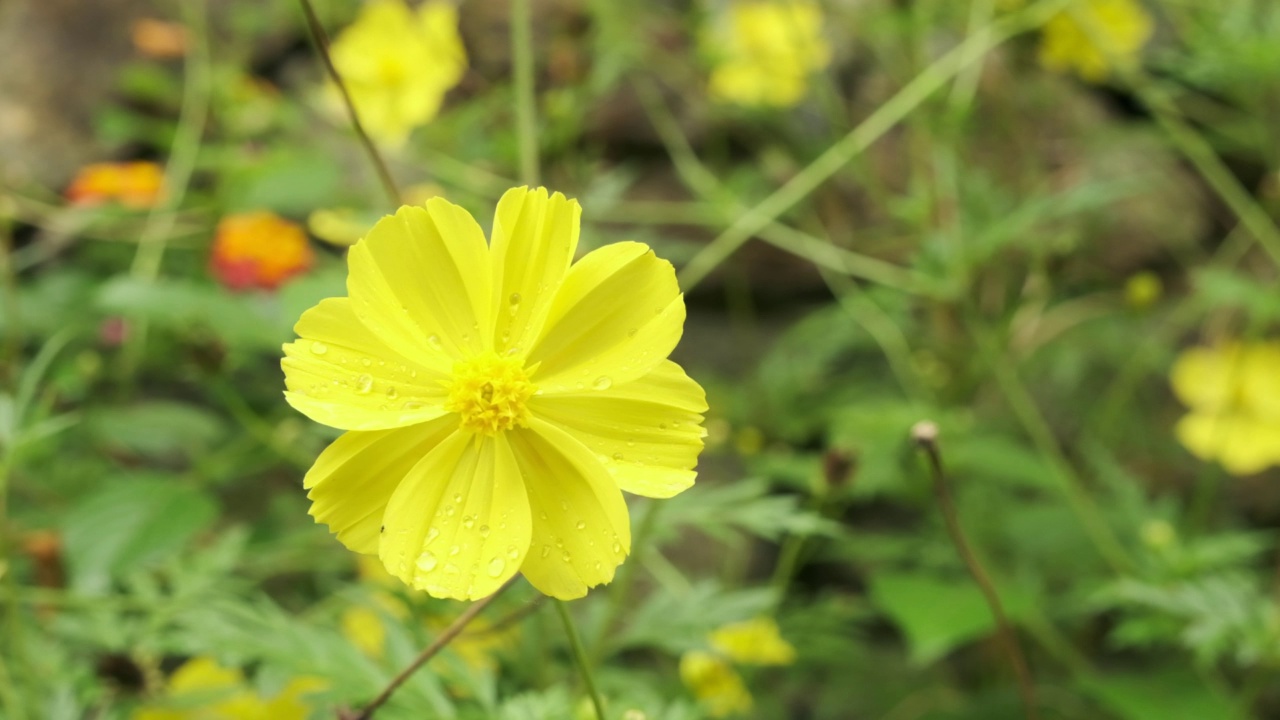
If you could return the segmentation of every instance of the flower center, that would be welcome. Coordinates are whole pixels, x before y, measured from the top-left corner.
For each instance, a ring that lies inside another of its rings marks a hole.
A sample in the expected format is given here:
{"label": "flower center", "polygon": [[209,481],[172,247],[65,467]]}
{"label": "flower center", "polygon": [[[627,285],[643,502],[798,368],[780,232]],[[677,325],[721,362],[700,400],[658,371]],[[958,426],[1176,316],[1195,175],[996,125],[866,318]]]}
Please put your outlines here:
{"label": "flower center", "polygon": [[491,352],[473,358],[455,363],[445,408],[459,414],[462,428],[475,432],[490,435],[518,426],[527,426],[529,417],[527,402],[537,389],[529,380],[520,361],[514,358],[503,358]]}

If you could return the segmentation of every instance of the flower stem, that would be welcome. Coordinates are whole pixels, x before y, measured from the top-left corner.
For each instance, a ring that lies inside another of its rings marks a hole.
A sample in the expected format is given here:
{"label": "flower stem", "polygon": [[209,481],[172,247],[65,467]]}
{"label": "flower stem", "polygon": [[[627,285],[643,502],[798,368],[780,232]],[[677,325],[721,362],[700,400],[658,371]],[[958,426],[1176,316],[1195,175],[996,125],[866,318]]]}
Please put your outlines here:
{"label": "flower stem", "polygon": [[540,182],[535,86],[535,63],[532,44],[532,16],[530,0],[511,0],[510,38],[512,55],[517,130],[519,143],[520,177],[522,182],[536,187]]}
{"label": "flower stem", "polygon": [[373,165],[385,192],[393,208],[401,205],[401,195],[382,156],[362,125],[356,108],[344,81],[333,64],[329,50],[329,38],[318,18],[310,0],[299,0],[311,38],[330,78],[338,89],[354,129],[365,151]]}
{"label": "flower stem", "polygon": [[972,550],[960,524],[949,482],[944,470],[937,442],[938,430],[936,424],[923,420],[912,429],[912,435],[917,445],[926,454],[931,471],[936,499],[952,542],[971,576],[980,589],[996,621],[998,636],[1014,669],[1026,716],[1030,720],[1039,720],[1034,684],[1027,663],[995,587],[986,571]]}
{"label": "flower stem", "polygon": [[597,720],[605,720],[604,704],[596,686],[593,675],[577,630],[565,602],[557,599],[555,605],[564,625],[566,635],[569,640],[574,658],[595,710]]}
{"label": "flower stem", "polygon": [[435,640],[414,659],[408,666],[389,682],[380,694],[355,716],[355,720],[369,720],[373,715],[412,674],[442,650],[464,630],[466,626],[488,606],[515,583],[519,576],[517,575],[497,589],[492,595],[476,601],[437,636]]}

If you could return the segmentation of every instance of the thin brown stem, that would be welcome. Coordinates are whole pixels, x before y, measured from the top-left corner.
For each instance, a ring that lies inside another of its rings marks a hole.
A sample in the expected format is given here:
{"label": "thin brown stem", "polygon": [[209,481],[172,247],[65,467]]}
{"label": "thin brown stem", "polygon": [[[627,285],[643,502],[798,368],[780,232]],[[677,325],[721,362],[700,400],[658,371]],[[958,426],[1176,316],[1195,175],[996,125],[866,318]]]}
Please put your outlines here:
{"label": "thin brown stem", "polygon": [[971,576],[980,589],[996,621],[997,635],[1014,669],[1027,720],[1039,720],[1034,683],[1026,661],[993,582],[973,551],[960,524],[949,481],[945,472],[938,444],[938,426],[930,421],[921,421],[912,428],[912,438],[928,458],[937,502],[953,544]]}
{"label": "thin brown stem", "polygon": [[356,108],[345,83],[333,63],[329,50],[329,38],[318,17],[310,0],[299,0],[305,17],[309,32],[329,76],[339,91],[353,127],[376,171],[380,181],[393,207],[401,206],[401,196],[385,162],[373,141],[363,127]]}
{"label": "thin brown stem", "polygon": [[519,576],[517,575],[500,587],[491,595],[475,602],[460,615],[425,649],[402,671],[388,683],[381,693],[358,714],[354,716],[354,720],[369,720],[373,715],[410,676],[442,650],[464,630],[466,626],[505,591],[514,585]]}

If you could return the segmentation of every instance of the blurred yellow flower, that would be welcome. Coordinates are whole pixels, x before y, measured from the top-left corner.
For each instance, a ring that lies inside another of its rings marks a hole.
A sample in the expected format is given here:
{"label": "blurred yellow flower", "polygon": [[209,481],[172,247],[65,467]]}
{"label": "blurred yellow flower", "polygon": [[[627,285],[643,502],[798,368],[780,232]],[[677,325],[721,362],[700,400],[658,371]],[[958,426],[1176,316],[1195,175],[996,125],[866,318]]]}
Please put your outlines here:
{"label": "blurred yellow flower", "polygon": [[1085,0],[1074,4],[1071,10],[1060,13],[1049,20],[1044,27],[1039,52],[1040,61],[1047,68],[1061,72],[1073,71],[1083,79],[1092,82],[1099,82],[1107,78],[1116,61],[1127,62],[1136,58],[1153,33],[1153,21],[1140,4],[1134,0]]}
{"label": "blurred yellow flower", "polygon": [[731,4],[725,17],[707,32],[705,43],[714,61],[709,87],[710,95],[718,101],[749,106],[789,107],[799,103],[807,92],[809,75],[831,63],[831,49],[822,34],[824,18],[819,4],[805,0],[750,0]]}
{"label": "blurred yellow flower", "polygon": [[324,689],[327,683],[317,678],[298,678],[291,681],[273,698],[261,698],[249,688],[242,673],[236,669],[224,668],[211,658],[198,657],[188,661],[169,678],[161,699],[134,711],[130,720],[307,720],[314,708],[304,700],[306,696]]}
{"label": "blurred yellow flower", "polygon": [[116,163],[94,163],[81,168],[66,190],[65,195],[71,203],[79,205],[96,205],[113,201],[131,209],[145,209],[155,206],[163,197],[164,170],[156,163],[147,161]]}
{"label": "blurred yellow flower", "polygon": [[[446,92],[460,81],[467,66],[467,58],[458,33],[457,9],[452,4],[438,0],[426,1],[415,13],[401,0],[374,0],[364,5],[356,20],[336,37],[331,47],[331,57],[350,94],[364,129],[379,143],[393,147],[403,144],[411,130],[428,122],[436,116]],[[332,101],[337,101],[336,87],[328,90]]]}
{"label": "blurred yellow flower", "polygon": [[679,670],[682,681],[698,699],[710,715],[717,718],[749,712],[753,705],[753,700],[741,677],[726,659],[716,654],[696,650],[684,653],[680,659]]}
{"label": "blurred yellow flower", "polygon": [[314,255],[305,233],[299,225],[266,211],[228,215],[218,223],[210,257],[210,267],[215,276],[227,287],[237,290],[252,288],[275,289],[287,280],[309,269],[314,262]]}
{"label": "blurred yellow flower", "polygon": [[712,632],[709,637],[711,647],[728,658],[738,663],[754,665],[786,665],[795,661],[795,649],[782,638],[776,622],[770,617],[758,617],[724,626]]}
{"label": "blurred yellow flower", "polygon": [[1232,475],[1246,475],[1258,472],[1271,465],[1280,465],[1280,342],[1272,341],[1250,344],[1228,343],[1215,347],[1196,347],[1184,351],[1173,364],[1170,381],[1176,394],[1191,410],[1174,428],[1178,439],[1189,451],[1200,459],[1217,461]]}
{"label": "blurred yellow flower", "polygon": [[1126,300],[1129,306],[1137,310],[1145,310],[1158,302],[1163,293],[1163,284],[1159,276],[1149,271],[1141,271],[1131,276],[1126,282],[1124,291]]}
{"label": "blurred yellow flower", "polygon": [[621,490],[650,497],[671,497],[692,485],[703,436],[704,391],[667,358],[682,334],[685,309],[672,266],[639,242],[602,246],[571,265],[579,234],[580,206],[557,193],[519,188],[507,192],[498,203],[490,247],[476,221],[464,210],[438,197],[380,220],[349,252],[348,297],[326,299],[303,315],[295,328],[300,338],[284,347],[287,402],[313,420],[348,431],[323,452],[305,478],[312,515],[352,551],[378,555],[391,575],[438,598],[475,599],[488,596],[519,571],[542,593],[565,599],[584,596],[590,587],[609,581],[630,550],[630,524]]}
{"label": "blurred yellow flower", "polygon": [[758,617],[719,627],[709,635],[708,640],[713,652],[694,650],[683,653],[680,662],[680,674],[683,682],[698,699],[708,713],[714,717],[724,717],[749,712],[753,705],[752,697],[732,663],[747,665],[785,665],[793,663],[796,655],[794,647],[782,638],[775,621],[768,617]]}

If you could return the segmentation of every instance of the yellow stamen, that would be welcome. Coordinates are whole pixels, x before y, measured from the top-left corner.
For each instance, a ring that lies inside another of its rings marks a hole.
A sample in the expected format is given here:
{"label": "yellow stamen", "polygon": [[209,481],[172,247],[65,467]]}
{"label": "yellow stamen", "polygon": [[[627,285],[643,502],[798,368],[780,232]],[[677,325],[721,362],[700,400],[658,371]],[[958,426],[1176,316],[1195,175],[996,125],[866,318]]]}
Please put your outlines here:
{"label": "yellow stamen", "polygon": [[462,428],[478,433],[492,435],[516,426],[527,427],[529,416],[527,401],[536,391],[520,361],[514,358],[503,358],[491,352],[455,364],[445,409],[459,414]]}

